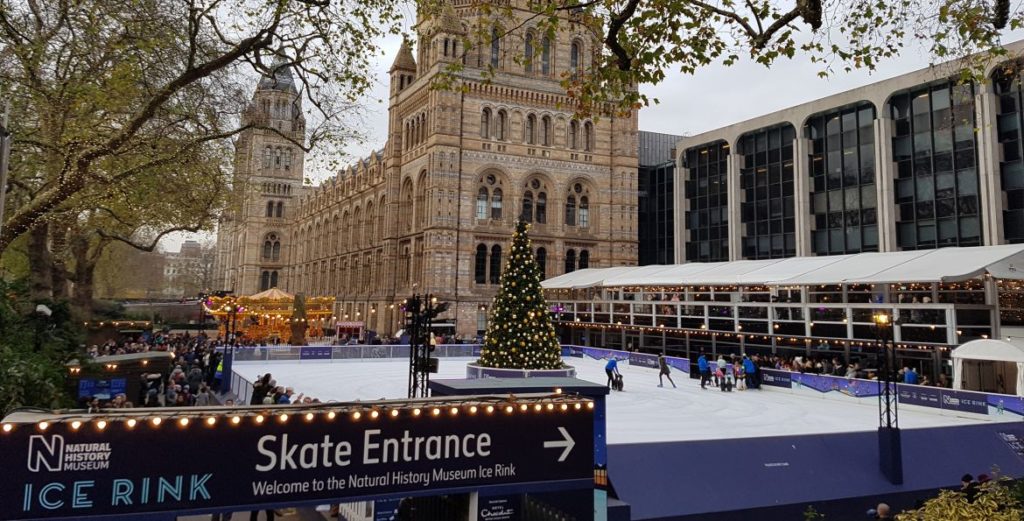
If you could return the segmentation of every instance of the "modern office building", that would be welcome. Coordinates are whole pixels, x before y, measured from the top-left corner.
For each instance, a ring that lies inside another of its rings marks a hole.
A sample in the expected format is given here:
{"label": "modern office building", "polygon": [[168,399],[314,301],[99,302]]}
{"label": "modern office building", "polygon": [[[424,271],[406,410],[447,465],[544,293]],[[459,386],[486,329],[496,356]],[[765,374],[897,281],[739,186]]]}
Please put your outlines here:
{"label": "modern office building", "polygon": [[[989,65],[986,82],[961,82],[957,64],[941,64],[683,139],[676,145],[681,182],[676,185],[676,262],[740,260],[1013,243],[1024,241],[1024,163],[1021,134],[1022,123],[1020,65],[1014,58]],[[1024,41],[1006,46],[1011,57],[1024,53]]]}
{"label": "modern office building", "polygon": [[1024,42],[1007,45],[1010,58],[988,66],[984,82],[961,81],[959,64],[942,64],[679,140],[676,146],[675,221],[675,265],[592,269],[544,281],[566,341],[627,349],[801,354],[872,359],[878,346],[873,316],[882,312],[893,320],[891,333],[901,361],[935,375],[948,369],[945,358],[949,350],[968,340],[1024,335],[1019,276],[1024,250],[1010,244],[1024,242],[1024,169],[1021,64]]}
{"label": "modern office building", "polygon": [[675,224],[673,207],[675,164],[675,146],[682,136],[643,131],[639,131],[638,139],[639,148],[638,159],[638,261],[639,265],[660,264],[672,264],[675,258],[674,237]]}

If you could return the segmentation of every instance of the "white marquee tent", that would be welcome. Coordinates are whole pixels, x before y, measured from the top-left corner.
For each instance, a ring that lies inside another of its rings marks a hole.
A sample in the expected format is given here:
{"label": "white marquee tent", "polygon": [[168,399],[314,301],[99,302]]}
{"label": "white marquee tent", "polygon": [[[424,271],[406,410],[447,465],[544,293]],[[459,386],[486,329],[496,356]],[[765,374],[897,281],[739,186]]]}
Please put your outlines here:
{"label": "white marquee tent", "polygon": [[1024,345],[1014,340],[981,339],[968,342],[954,349],[951,354],[954,366],[953,384],[955,389],[971,390],[1009,394],[1024,395]]}
{"label": "white marquee tent", "polygon": [[811,257],[796,257],[766,260],[740,260],[725,262],[583,269],[543,280],[542,285],[545,289],[575,289],[601,287],[733,285],[758,285],[787,286],[833,284],[862,284],[952,282],[967,280],[987,275],[1003,279],[1024,279],[1024,244],[971,247],[953,247],[937,249]]}

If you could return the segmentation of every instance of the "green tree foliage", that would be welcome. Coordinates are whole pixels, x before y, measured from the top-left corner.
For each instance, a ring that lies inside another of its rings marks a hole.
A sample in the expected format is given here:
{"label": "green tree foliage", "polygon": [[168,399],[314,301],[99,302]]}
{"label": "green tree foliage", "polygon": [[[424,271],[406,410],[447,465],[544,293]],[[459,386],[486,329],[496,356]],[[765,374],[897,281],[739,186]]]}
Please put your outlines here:
{"label": "green tree foliage", "polygon": [[[673,73],[693,74],[708,64],[733,65],[743,57],[767,66],[782,58],[802,56],[821,66],[821,75],[856,69],[874,70],[880,61],[896,56],[907,44],[921,44],[937,59],[974,56],[979,64],[1003,54],[1000,37],[1003,30],[1020,28],[1024,22],[1024,6],[1004,0],[644,0],[556,0],[543,2],[479,0],[472,5],[483,17],[466,35],[463,46],[469,49],[489,46],[495,23],[507,37],[506,44],[522,53],[523,27],[534,27],[540,34],[585,35],[600,43],[587,49],[595,67],[562,75],[562,83],[582,114],[599,114],[612,106],[626,112],[655,102],[637,90],[638,85],[656,85]],[[476,79],[457,63],[448,68],[449,74],[438,83],[449,86]],[[426,18],[443,16],[446,0],[420,0],[420,10]],[[533,56],[518,59],[537,60],[537,45]]]}
{"label": "green tree foliage", "polygon": [[[373,83],[368,73],[382,36],[399,31],[402,0],[120,0],[41,1],[33,0],[0,0],[0,99],[11,99],[13,142],[10,192],[0,242],[0,254],[17,238],[61,213],[91,210],[93,199],[109,204],[123,182],[159,184],[165,175],[223,163],[232,138],[247,127],[279,132],[256,120],[242,124],[253,80],[288,66],[296,80],[299,95],[312,112],[305,142],[294,144],[306,149],[346,133],[340,118]],[[125,209],[146,207],[146,200],[123,200]]]}
{"label": "green tree foliage", "polygon": [[528,233],[528,224],[519,220],[513,235],[506,264],[500,278],[500,287],[491,307],[491,312],[479,363],[484,366],[502,368],[529,369],[549,369],[562,367],[561,349],[541,286],[541,271],[535,259]]}
{"label": "green tree foliage", "polygon": [[[79,334],[72,320],[70,311],[65,303],[29,301],[27,288],[22,284],[11,284],[0,280],[0,347],[0,418],[18,407],[34,407],[53,408],[69,405],[69,398],[64,389],[66,373],[64,363],[78,356]],[[48,317],[34,312],[37,304],[46,304],[52,311],[52,315]]]}
{"label": "green tree foliage", "polygon": [[979,492],[972,503],[961,491],[944,490],[935,498],[926,501],[920,509],[907,511],[896,516],[897,521],[1019,521],[1024,518],[1024,513],[1019,498],[1007,478],[990,481],[979,486]]}

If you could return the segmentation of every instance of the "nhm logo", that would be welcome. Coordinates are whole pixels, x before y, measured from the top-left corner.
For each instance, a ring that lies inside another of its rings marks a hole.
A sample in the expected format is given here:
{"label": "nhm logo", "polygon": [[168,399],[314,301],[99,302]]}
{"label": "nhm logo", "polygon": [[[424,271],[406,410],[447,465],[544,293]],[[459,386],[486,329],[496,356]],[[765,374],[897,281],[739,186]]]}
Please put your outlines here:
{"label": "nhm logo", "polygon": [[29,445],[27,467],[30,472],[39,472],[43,469],[54,472],[61,471],[64,451],[64,437],[56,434],[48,437],[40,435],[32,435],[29,441]]}

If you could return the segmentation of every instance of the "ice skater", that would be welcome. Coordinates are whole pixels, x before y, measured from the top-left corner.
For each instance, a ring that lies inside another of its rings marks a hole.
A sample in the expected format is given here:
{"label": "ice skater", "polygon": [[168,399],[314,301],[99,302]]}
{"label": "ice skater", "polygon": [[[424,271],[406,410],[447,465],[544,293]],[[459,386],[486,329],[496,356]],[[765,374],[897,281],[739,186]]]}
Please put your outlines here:
{"label": "ice skater", "polygon": [[615,380],[615,376],[617,375],[621,377],[621,374],[618,369],[618,364],[616,359],[613,355],[608,361],[605,368],[608,379],[607,384],[608,388],[611,389],[613,388],[613,384]]}
{"label": "ice skater", "polygon": [[667,363],[666,357],[662,354],[660,355],[658,360],[660,369],[659,376],[659,383],[658,387],[663,387],[663,377],[667,377],[671,384],[672,384],[673,388],[677,387],[670,375],[670,369]]}
{"label": "ice skater", "polygon": [[700,376],[700,384],[702,389],[706,389],[706,385],[710,380],[710,370],[709,363],[705,355],[702,351],[698,359],[698,368]]}

